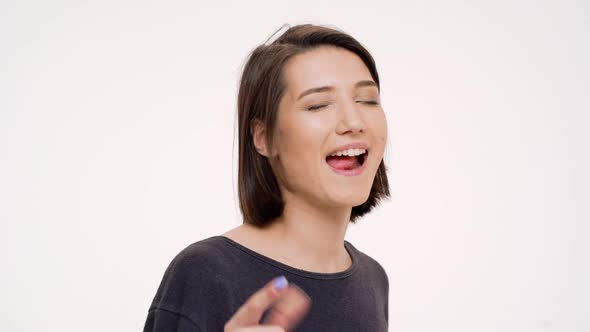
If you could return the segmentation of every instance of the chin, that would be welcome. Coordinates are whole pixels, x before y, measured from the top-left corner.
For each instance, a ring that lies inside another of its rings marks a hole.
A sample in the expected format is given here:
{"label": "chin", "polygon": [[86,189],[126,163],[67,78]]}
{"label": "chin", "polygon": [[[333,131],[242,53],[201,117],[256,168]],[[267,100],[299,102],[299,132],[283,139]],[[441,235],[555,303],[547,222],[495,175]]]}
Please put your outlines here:
{"label": "chin", "polygon": [[370,192],[370,187],[369,190],[355,190],[339,191],[332,194],[330,200],[339,206],[344,206],[351,207],[358,206],[364,203],[368,200]]}

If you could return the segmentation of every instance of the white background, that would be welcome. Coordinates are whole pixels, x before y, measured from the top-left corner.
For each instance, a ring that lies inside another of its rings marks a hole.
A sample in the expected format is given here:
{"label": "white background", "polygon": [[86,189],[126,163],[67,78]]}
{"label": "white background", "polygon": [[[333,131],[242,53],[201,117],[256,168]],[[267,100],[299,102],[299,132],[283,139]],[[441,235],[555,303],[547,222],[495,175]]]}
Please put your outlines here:
{"label": "white background", "polygon": [[247,1],[55,1],[3,1],[0,5],[0,162],[0,324],[2,331],[140,331],[164,271],[175,254],[192,243],[241,224],[235,190],[237,153],[232,160],[235,109],[239,71],[249,52],[284,24],[311,23],[333,25],[353,35],[373,53],[382,81],[382,98],[390,133],[386,156],[393,197],[350,229],[346,239],[384,265],[390,278],[390,331],[471,331],[590,331],[590,134],[590,6],[587,1],[363,1],[347,4],[340,1],[255,2]]}

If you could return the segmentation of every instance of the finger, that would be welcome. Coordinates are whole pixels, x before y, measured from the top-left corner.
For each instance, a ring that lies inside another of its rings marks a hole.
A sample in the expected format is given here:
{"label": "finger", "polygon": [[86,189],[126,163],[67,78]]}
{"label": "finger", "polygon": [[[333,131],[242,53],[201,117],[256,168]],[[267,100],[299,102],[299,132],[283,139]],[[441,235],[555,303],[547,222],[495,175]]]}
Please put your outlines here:
{"label": "finger", "polygon": [[300,288],[294,284],[290,284],[287,290],[282,293],[270,310],[269,314],[265,320],[264,324],[269,324],[282,326],[288,331],[293,330],[307,313],[311,305],[311,298]]}
{"label": "finger", "polygon": [[283,275],[272,280],[259,290],[250,296],[246,301],[236,312],[226,325],[233,328],[258,324],[259,321],[266,309],[272,305],[282,291],[287,288],[288,282]]}

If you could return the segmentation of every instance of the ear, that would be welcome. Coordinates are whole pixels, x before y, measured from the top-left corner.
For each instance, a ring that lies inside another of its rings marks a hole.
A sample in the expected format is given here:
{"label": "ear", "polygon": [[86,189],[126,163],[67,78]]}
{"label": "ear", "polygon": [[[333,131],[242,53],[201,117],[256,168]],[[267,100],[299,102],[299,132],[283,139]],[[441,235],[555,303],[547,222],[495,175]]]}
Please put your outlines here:
{"label": "ear", "polygon": [[253,119],[250,127],[254,145],[257,151],[264,156],[269,157],[266,141],[265,135],[266,135],[264,124],[258,119]]}

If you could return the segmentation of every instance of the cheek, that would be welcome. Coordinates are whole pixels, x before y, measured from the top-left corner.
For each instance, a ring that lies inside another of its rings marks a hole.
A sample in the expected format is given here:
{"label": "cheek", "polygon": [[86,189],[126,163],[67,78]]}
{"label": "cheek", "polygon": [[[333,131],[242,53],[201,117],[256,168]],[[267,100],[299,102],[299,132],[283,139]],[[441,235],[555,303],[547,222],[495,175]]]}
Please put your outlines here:
{"label": "cheek", "polygon": [[386,119],[384,118],[382,123],[383,125],[382,131],[380,136],[379,137],[383,144],[385,144],[387,139],[388,133],[388,128]]}
{"label": "cheek", "polygon": [[[286,118],[278,126],[277,134],[278,152],[286,170],[290,173],[296,173],[300,176],[302,172],[309,172],[309,168],[316,168],[323,153],[322,147],[326,139],[329,135],[329,130],[325,120],[303,115]],[[294,176],[297,174],[290,174]]]}
{"label": "cheek", "polygon": [[384,145],[386,142],[388,134],[387,120],[383,112],[381,111],[370,118],[371,124],[370,130],[376,138],[378,143]]}

